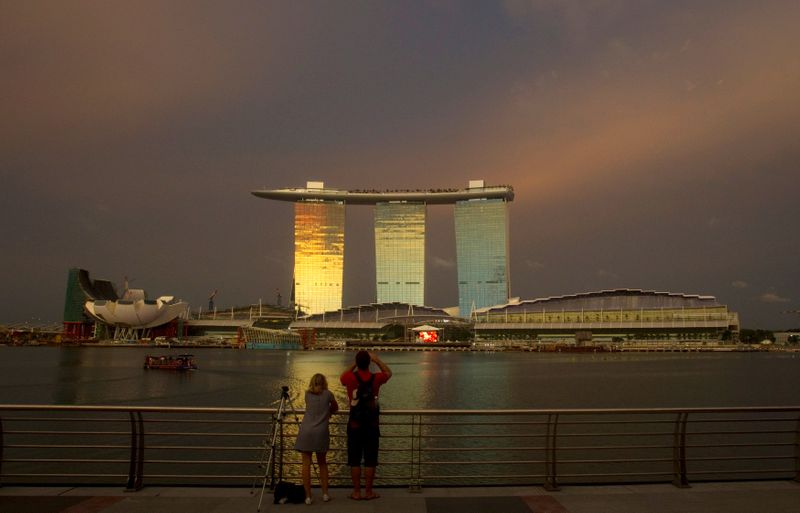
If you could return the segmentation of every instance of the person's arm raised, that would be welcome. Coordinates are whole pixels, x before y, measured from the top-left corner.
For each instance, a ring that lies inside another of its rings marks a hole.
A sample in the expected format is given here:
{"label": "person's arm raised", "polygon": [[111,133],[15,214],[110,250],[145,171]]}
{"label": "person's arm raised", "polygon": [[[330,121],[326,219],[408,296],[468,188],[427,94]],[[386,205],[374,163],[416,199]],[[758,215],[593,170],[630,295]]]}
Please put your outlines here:
{"label": "person's arm raised", "polygon": [[392,375],[392,372],[388,365],[384,362],[374,353],[370,352],[370,356],[373,363],[374,362],[387,377],[387,381]]}
{"label": "person's arm raised", "polygon": [[340,382],[345,385],[344,376],[350,373],[354,372],[357,367],[356,363],[352,363],[354,364],[349,365],[343,372],[340,377]]}

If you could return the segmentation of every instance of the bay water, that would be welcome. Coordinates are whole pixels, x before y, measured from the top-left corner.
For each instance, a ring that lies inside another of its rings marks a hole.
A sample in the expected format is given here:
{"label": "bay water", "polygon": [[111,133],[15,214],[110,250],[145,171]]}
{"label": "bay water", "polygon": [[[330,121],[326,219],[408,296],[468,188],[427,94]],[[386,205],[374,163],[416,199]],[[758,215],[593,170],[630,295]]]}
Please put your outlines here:
{"label": "bay water", "polygon": [[[623,408],[759,406],[789,406],[797,404],[800,387],[800,353],[597,353],[585,354],[506,352],[387,352],[380,355],[393,371],[393,379],[381,389],[381,404],[383,409],[460,409]],[[145,354],[181,354],[177,349],[159,351],[154,348],[108,347],[0,347],[0,402],[38,404],[196,406],[223,407],[274,407],[280,398],[280,386],[288,386],[296,407],[302,409],[303,393],[313,373],[325,374],[336,397],[343,403],[345,393],[338,376],[354,359],[354,351],[292,351],[204,349],[194,350],[199,370],[192,373],[143,369]]]}

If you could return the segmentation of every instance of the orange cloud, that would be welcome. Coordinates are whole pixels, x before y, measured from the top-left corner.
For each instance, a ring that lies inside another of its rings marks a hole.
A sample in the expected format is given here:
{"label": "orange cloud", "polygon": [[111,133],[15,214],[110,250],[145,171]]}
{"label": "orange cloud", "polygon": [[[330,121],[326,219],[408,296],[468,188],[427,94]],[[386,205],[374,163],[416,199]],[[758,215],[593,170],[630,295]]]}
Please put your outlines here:
{"label": "orange cloud", "polygon": [[[777,128],[795,125],[800,113],[800,63],[795,53],[800,44],[800,34],[788,20],[800,19],[800,6],[786,4],[784,10],[772,10],[753,5],[723,14],[713,26],[694,34],[691,40],[673,32],[673,27],[651,36],[639,46],[664,50],[646,53],[614,39],[574,68],[535,74],[511,87],[499,88],[497,95],[479,109],[481,131],[472,134],[470,142],[461,141],[459,146],[466,154],[462,164],[478,162],[515,185],[519,195],[541,201],[562,201],[565,196],[590,192],[595,184],[645,173],[649,165],[715,151],[723,163],[727,152],[736,152],[742,142],[767,140],[767,151],[786,143],[787,135]],[[697,169],[675,169],[669,174],[674,180]],[[710,175],[721,173],[719,167],[701,170]]]}

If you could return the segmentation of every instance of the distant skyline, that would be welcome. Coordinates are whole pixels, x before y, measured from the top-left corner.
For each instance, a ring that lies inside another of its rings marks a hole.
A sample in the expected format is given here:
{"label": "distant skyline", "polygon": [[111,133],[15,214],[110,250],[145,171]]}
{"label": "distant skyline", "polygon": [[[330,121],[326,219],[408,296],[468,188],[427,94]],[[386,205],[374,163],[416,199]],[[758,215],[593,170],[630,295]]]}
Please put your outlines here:
{"label": "distant skyline", "polygon": [[[311,179],[337,189],[464,188],[470,179],[514,186],[515,198],[510,205],[510,294],[525,299],[615,288],[629,288],[713,295],[740,315],[743,328],[800,328],[800,315],[782,312],[800,309],[800,230],[800,55],[800,3],[795,1],[513,0],[490,2],[438,0],[429,2],[320,3],[316,2],[5,2],[0,7],[0,175],[3,185],[0,264],[4,296],[0,322],[61,321],[68,268],[83,267],[95,277],[146,289],[151,296],[171,294],[204,309],[213,290],[219,307],[289,299],[292,277],[293,211],[290,204],[259,200],[250,190],[301,187]],[[427,304],[441,308],[458,304],[452,206],[428,208],[426,260]],[[373,208],[354,205],[346,210],[345,306],[375,301]]]}

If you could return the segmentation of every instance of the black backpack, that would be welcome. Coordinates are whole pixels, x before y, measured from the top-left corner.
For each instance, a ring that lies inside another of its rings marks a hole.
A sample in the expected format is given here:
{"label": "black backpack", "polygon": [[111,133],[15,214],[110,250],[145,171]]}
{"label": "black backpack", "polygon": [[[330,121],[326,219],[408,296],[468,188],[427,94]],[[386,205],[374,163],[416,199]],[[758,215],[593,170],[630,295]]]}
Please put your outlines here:
{"label": "black backpack", "polygon": [[350,413],[350,419],[354,421],[360,426],[369,425],[373,426],[378,424],[379,409],[376,398],[373,384],[375,375],[371,373],[369,380],[363,381],[360,377],[358,371],[353,371],[358,382],[358,387],[354,395],[354,400],[358,400],[355,406],[351,406]]}

